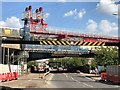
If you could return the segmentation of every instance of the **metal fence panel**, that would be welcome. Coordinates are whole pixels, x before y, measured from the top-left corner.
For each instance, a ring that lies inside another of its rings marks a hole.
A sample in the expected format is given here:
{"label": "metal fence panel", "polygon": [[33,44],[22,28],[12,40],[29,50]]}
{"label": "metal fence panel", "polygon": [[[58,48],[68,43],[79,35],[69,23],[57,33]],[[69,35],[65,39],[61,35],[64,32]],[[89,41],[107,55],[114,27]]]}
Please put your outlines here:
{"label": "metal fence panel", "polygon": [[115,75],[119,75],[120,77],[120,66],[118,65],[108,65],[106,69],[107,74]]}

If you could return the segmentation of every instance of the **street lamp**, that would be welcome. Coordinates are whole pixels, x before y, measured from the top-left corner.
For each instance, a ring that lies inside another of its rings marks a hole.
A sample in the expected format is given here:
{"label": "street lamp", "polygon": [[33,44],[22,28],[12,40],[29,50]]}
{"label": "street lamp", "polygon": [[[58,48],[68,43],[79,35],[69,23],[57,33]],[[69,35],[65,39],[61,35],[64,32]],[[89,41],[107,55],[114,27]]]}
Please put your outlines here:
{"label": "street lamp", "polygon": [[113,15],[118,15],[118,13],[113,13]]}

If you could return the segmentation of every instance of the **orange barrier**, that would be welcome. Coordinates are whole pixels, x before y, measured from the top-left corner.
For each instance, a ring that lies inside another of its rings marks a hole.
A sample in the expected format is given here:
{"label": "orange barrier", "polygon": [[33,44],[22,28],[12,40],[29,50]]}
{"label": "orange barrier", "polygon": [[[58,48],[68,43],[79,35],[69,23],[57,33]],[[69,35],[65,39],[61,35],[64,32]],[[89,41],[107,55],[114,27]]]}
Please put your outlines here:
{"label": "orange barrier", "polygon": [[119,81],[120,83],[120,76],[118,76]]}
{"label": "orange barrier", "polygon": [[110,74],[107,74],[107,81],[110,81]]}
{"label": "orange barrier", "polygon": [[8,72],[10,73],[7,73],[7,80],[11,80],[10,81],[15,79],[15,78],[12,72]]}
{"label": "orange barrier", "polygon": [[118,75],[114,75],[112,80],[113,80],[114,83],[119,83]]}
{"label": "orange barrier", "polygon": [[1,82],[5,81],[9,81],[18,79],[18,73],[16,72],[7,72],[9,73],[4,73],[0,74],[0,81],[3,81]]}
{"label": "orange barrier", "polygon": [[107,81],[110,81],[114,83],[120,83],[120,76],[116,75],[107,74]]}
{"label": "orange barrier", "polygon": [[7,73],[7,80],[12,80],[11,77],[10,73]]}
{"label": "orange barrier", "polygon": [[18,79],[18,73],[17,72],[13,72],[15,79]]}
{"label": "orange barrier", "polygon": [[106,78],[106,73],[101,73],[100,77],[101,75],[101,80],[104,80],[105,82]]}
{"label": "orange barrier", "polygon": [[13,72],[11,72],[11,76],[12,80],[15,80],[15,76]]}
{"label": "orange barrier", "polygon": [[2,80],[2,75],[0,73],[0,83]]}
{"label": "orange barrier", "polygon": [[110,74],[110,81],[113,81],[113,75]]}
{"label": "orange barrier", "polygon": [[2,81],[7,81],[7,74],[6,73],[2,73]]}
{"label": "orange barrier", "polygon": [[108,78],[109,76],[108,81],[114,82],[113,81],[113,75],[109,74],[108,73]]}

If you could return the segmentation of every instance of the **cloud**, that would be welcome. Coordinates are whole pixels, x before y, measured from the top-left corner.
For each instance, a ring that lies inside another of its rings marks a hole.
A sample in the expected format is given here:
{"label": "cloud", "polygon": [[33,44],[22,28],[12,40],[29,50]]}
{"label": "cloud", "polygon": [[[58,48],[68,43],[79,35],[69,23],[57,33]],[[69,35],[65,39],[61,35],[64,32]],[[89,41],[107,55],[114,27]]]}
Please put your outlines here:
{"label": "cloud", "polygon": [[20,22],[20,19],[16,17],[12,16],[13,17],[8,18],[4,21],[0,21],[0,27],[6,27],[17,28],[21,28],[22,26]]}
{"label": "cloud", "polygon": [[0,21],[0,27],[5,27],[6,25],[4,21]]}
{"label": "cloud", "polygon": [[107,20],[102,20],[99,22],[98,23],[91,19],[89,20],[88,20],[86,28],[87,32],[92,34],[97,33],[95,34],[109,35],[116,35],[117,37],[118,31],[118,26],[115,22],[111,22]]}
{"label": "cloud", "polygon": [[98,10],[109,15],[113,15],[114,13],[118,13],[118,5],[115,4],[115,0],[100,0],[99,4],[97,4],[97,10]]}
{"label": "cloud", "polygon": [[50,15],[50,13],[46,13],[43,17],[45,19],[47,19]]}
{"label": "cloud", "polygon": [[83,9],[78,12],[78,16],[79,18],[83,18],[84,14],[86,14],[86,13],[85,9]]}
{"label": "cloud", "polygon": [[89,19],[87,23],[87,27],[86,27],[88,31],[93,32],[95,32],[97,29],[97,24],[94,20],[90,19]]}
{"label": "cloud", "polygon": [[73,10],[71,10],[65,13],[64,16],[68,17],[66,16],[72,16],[77,14],[77,9]]}
{"label": "cloud", "polygon": [[116,23],[112,23],[107,20],[101,20],[101,22],[99,24],[99,28],[102,32],[107,33],[109,33],[117,29],[117,24]]}
{"label": "cloud", "polygon": [[78,19],[84,18],[82,17],[86,14],[86,10],[84,9],[83,9],[78,12],[77,9],[73,9],[75,10],[71,10],[65,13],[64,16],[64,17],[68,17],[72,16],[76,19],[77,19],[80,18]]}
{"label": "cloud", "polygon": [[66,0],[57,0],[57,2],[63,2],[63,3],[68,1]]}

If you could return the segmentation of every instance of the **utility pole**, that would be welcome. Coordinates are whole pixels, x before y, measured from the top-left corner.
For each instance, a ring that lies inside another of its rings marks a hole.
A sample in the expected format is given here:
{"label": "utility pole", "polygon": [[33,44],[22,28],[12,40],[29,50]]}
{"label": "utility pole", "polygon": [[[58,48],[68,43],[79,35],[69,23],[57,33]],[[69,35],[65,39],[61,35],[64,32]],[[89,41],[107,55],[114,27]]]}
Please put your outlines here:
{"label": "utility pole", "polygon": [[8,47],[8,57],[7,64],[8,62],[9,71],[11,72],[10,60],[9,57],[11,56],[9,55],[10,49]]}
{"label": "utility pole", "polygon": [[120,46],[118,46],[118,65],[120,65]]}
{"label": "utility pole", "polygon": [[[120,27],[119,22],[120,24],[120,18],[119,20],[120,12],[116,12],[118,13],[113,13],[113,15],[118,16],[118,27]],[[120,65],[120,46],[118,46],[118,65]],[[118,28],[118,40],[119,38],[120,32],[120,28]],[[118,9],[120,7],[118,3]],[[118,43],[119,43],[119,42],[118,41]]]}
{"label": "utility pole", "polygon": [[3,47],[3,63],[4,65],[5,57],[5,47]]}

